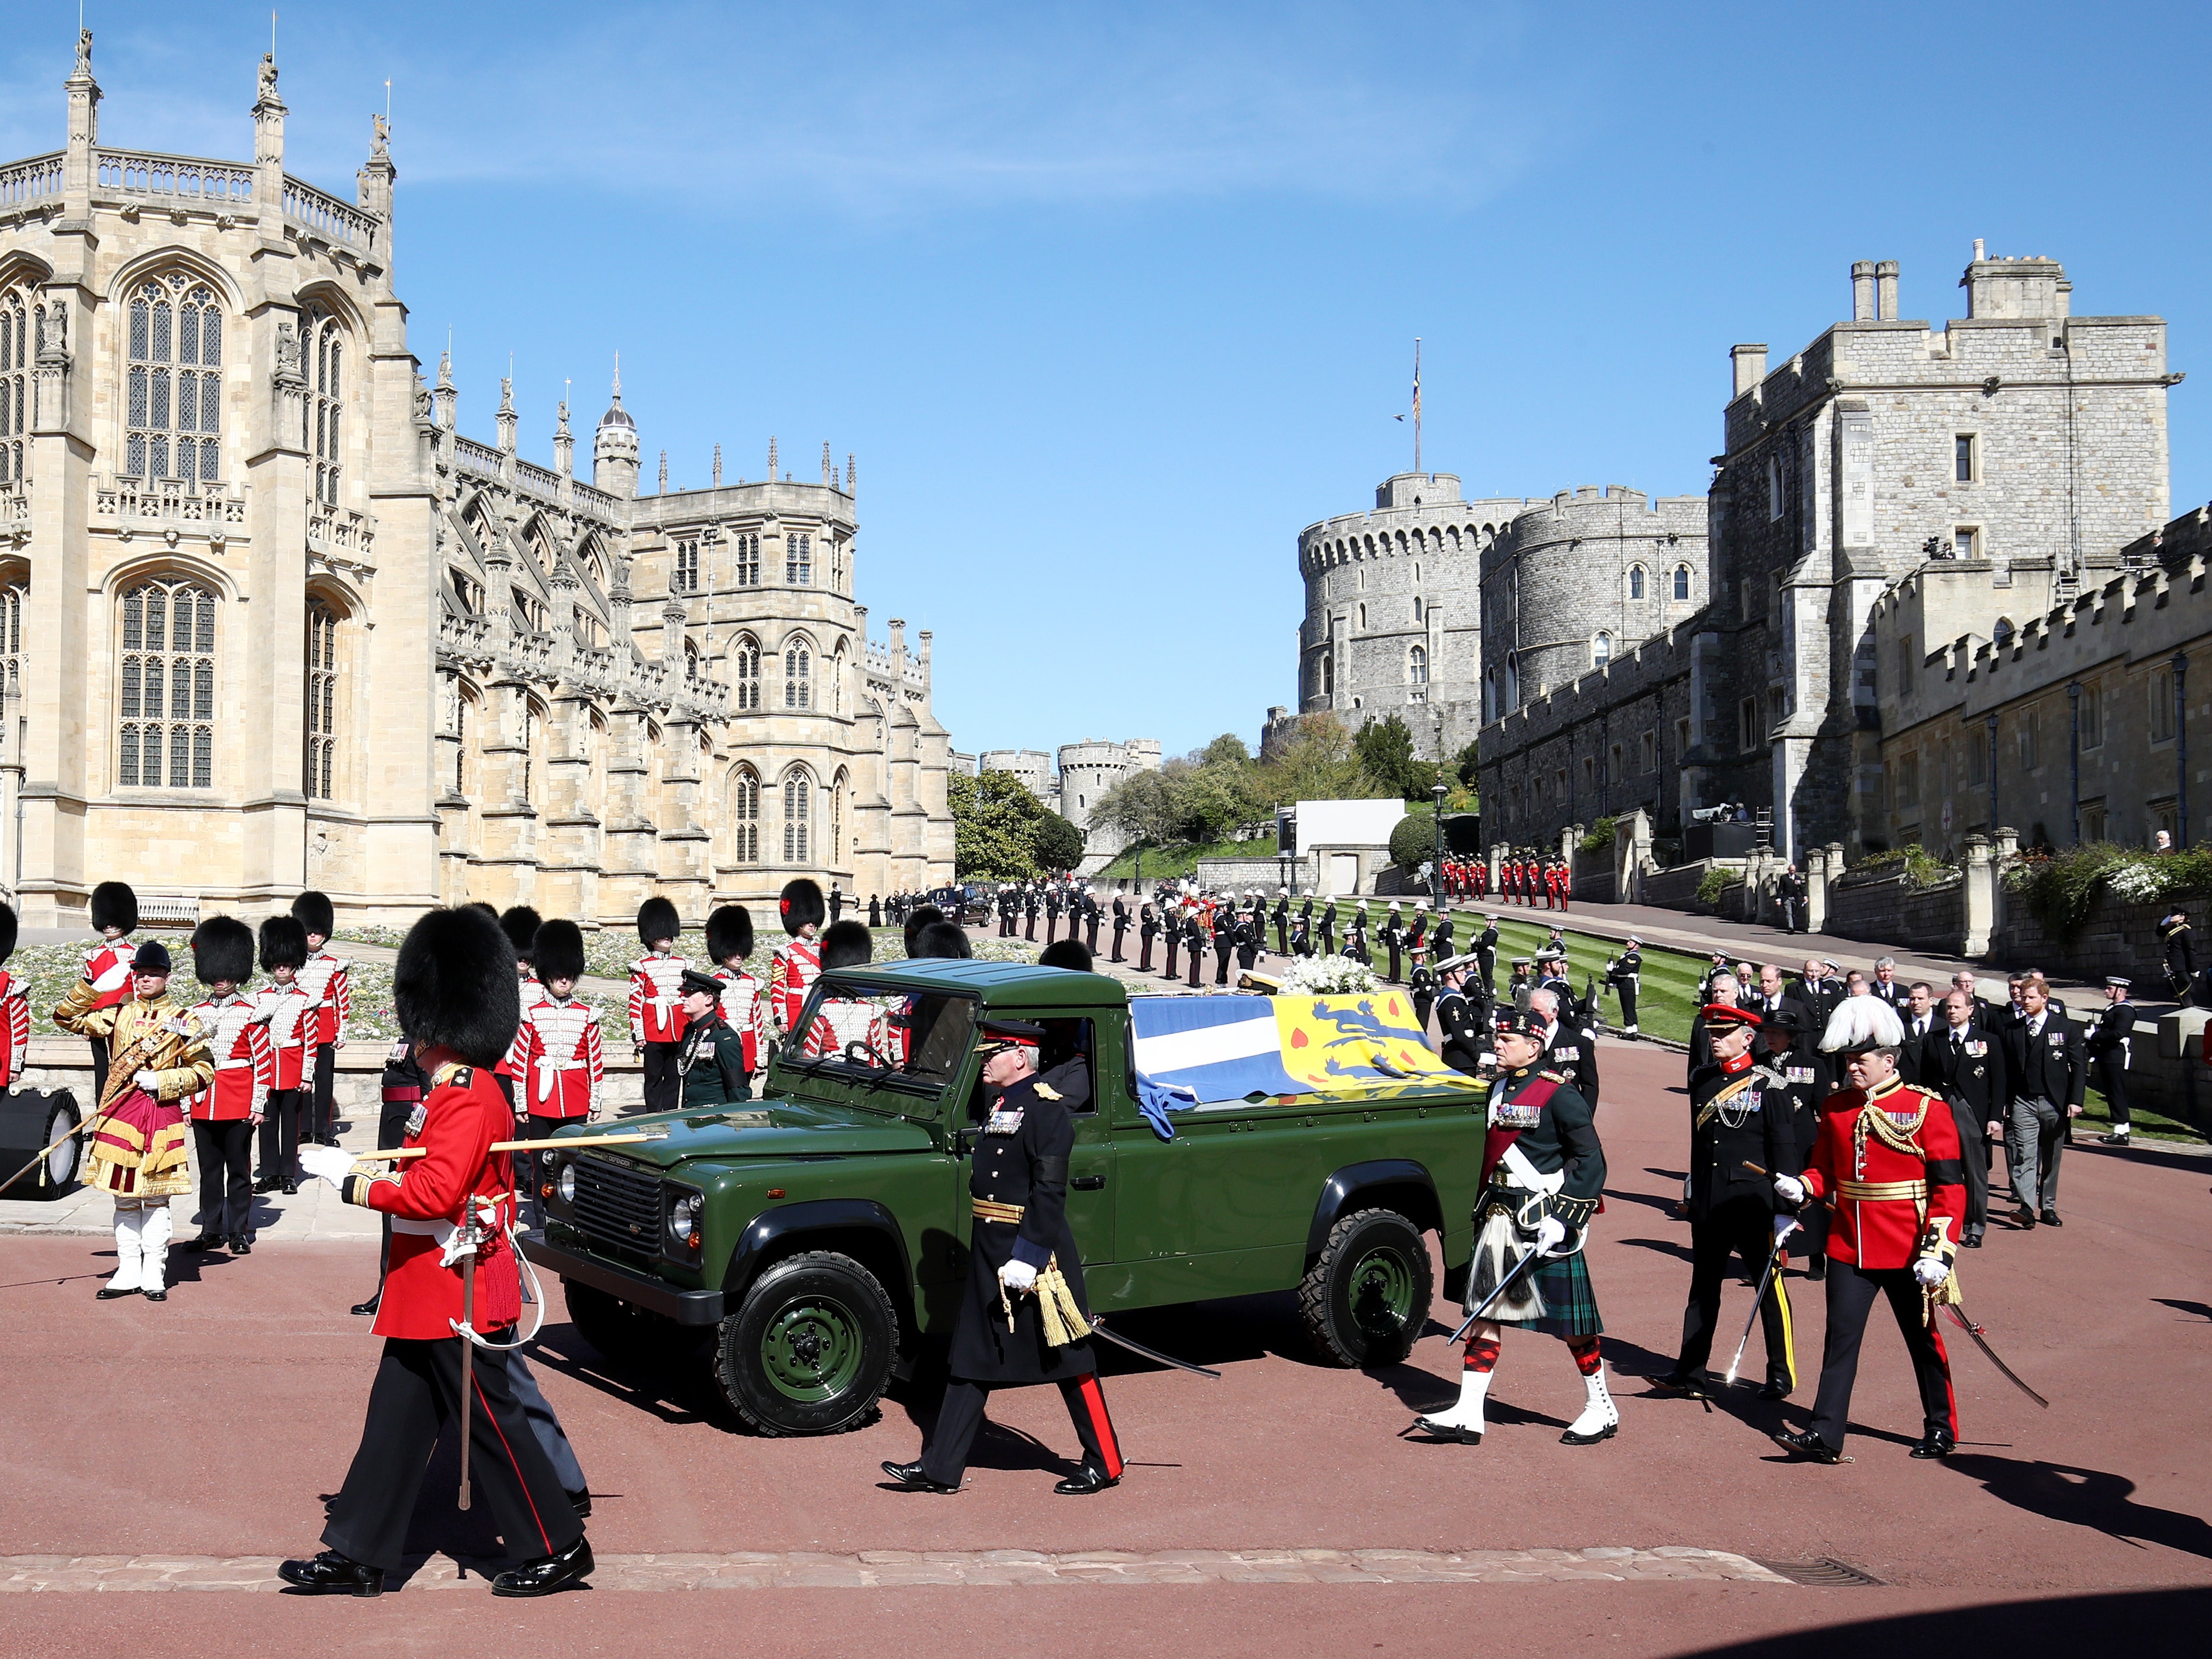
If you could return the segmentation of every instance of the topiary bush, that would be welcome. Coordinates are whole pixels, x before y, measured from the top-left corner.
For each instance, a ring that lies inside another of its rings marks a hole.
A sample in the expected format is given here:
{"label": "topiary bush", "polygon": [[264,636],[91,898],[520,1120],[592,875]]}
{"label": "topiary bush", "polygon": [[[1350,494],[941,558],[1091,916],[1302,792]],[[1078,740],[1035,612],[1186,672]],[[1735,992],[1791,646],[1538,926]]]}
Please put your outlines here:
{"label": "topiary bush", "polygon": [[1417,869],[1422,862],[1434,859],[1437,844],[1437,821],[1432,811],[1425,809],[1402,817],[1391,832],[1388,846],[1393,864],[1407,872]]}
{"label": "topiary bush", "polygon": [[1717,908],[1732,890],[1741,887],[1741,878],[1739,872],[1717,866],[1708,870],[1700,881],[1696,895],[1698,902],[1710,907]]}

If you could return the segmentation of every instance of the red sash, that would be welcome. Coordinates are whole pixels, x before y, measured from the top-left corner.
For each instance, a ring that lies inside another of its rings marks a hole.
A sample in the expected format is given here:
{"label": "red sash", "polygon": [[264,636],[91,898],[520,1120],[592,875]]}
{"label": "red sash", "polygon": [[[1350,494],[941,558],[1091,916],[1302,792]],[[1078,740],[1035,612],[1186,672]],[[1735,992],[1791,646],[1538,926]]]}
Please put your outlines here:
{"label": "red sash", "polygon": [[[1517,1139],[1522,1130],[1486,1127],[1478,1193],[1487,1187],[1492,1172],[1507,1151]],[[1516,1106],[1532,1105],[1540,1111],[1560,1085],[1552,1079],[1539,1076],[1530,1086],[1513,1102]]]}

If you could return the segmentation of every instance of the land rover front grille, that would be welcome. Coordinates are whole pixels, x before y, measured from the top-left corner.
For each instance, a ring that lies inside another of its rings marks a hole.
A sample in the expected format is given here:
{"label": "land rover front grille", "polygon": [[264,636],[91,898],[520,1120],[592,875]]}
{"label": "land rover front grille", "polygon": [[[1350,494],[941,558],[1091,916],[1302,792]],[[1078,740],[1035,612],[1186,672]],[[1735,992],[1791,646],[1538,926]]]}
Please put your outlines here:
{"label": "land rover front grille", "polygon": [[661,1220],[660,1183],[659,1173],[586,1157],[577,1161],[574,1219],[575,1227],[593,1243],[614,1253],[646,1260],[658,1255]]}

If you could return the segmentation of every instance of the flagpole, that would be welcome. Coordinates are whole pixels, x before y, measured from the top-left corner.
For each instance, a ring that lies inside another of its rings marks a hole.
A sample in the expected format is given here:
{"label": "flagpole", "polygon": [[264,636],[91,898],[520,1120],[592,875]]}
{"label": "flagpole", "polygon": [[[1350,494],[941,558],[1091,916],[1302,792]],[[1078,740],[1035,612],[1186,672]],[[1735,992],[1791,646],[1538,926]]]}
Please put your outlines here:
{"label": "flagpole", "polygon": [[1417,336],[1413,387],[1414,473],[1421,472],[1421,453],[1420,337]]}

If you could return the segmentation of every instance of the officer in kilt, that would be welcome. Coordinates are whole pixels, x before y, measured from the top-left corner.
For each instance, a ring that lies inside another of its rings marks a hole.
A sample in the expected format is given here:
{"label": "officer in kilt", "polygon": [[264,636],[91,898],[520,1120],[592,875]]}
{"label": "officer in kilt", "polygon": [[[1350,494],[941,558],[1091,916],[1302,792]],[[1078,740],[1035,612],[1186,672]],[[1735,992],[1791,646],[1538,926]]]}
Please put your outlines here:
{"label": "officer in kilt", "polygon": [[1466,1305],[1470,1314],[1488,1304],[1487,1316],[1468,1328],[1460,1400],[1448,1410],[1417,1418],[1413,1428],[1433,1440],[1479,1445],[1484,1432],[1484,1403],[1499,1354],[1503,1326],[1511,1325],[1553,1335],[1565,1343],[1585,1382],[1586,1406],[1561,1437],[1561,1444],[1583,1447],[1615,1436],[1620,1416],[1606,1385],[1600,1342],[1602,1326],[1582,1249],[1602,1192],[1606,1168],[1591,1105],[1562,1073],[1542,1069],[1546,1022],[1527,1010],[1501,1012],[1493,1041],[1500,1074],[1489,1096],[1480,1191],[1474,1212],[1475,1242]]}

